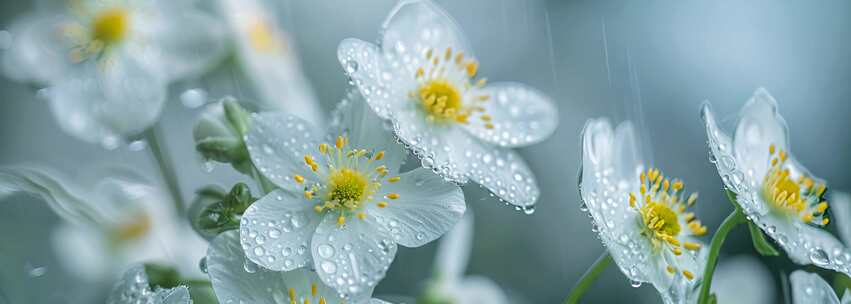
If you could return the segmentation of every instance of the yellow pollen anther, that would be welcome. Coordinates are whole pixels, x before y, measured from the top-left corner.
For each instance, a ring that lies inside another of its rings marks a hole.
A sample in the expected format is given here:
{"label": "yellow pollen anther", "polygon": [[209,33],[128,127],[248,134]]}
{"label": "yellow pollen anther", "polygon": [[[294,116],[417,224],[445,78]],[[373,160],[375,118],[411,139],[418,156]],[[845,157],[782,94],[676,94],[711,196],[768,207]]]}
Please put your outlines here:
{"label": "yellow pollen anther", "polygon": [[698,197],[698,193],[692,193],[687,200],[687,204],[690,206],[694,204],[697,201]]}
{"label": "yellow pollen anther", "polygon": [[464,56],[463,52],[458,52],[455,57],[455,59],[454,61],[456,65],[460,65],[464,58]]}
{"label": "yellow pollen anther", "polygon": [[389,199],[394,200],[399,198],[400,197],[399,194],[395,193],[390,193],[386,195],[386,198]]}
{"label": "yellow pollen anther", "polygon": [[393,183],[397,182],[402,178],[398,176],[393,176],[395,177],[391,177],[387,179],[388,182]]}
{"label": "yellow pollen anther", "polygon": [[677,256],[680,256],[682,254],[682,250],[678,247],[674,247],[672,250],[673,254]]}
{"label": "yellow pollen anther", "polygon": [[328,145],[324,143],[323,143],[319,145],[319,150],[322,154],[326,154],[328,150]]}
{"label": "yellow pollen anther", "polygon": [[675,273],[676,269],[672,266],[671,265],[667,265],[666,270],[667,272],[672,274]]}
{"label": "yellow pollen anther", "polygon": [[313,283],[311,283],[311,296],[316,297],[317,293],[317,284]]}
{"label": "yellow pollen anther", "polygon": [[296,298],[295,289],[293,288],[289,288],[288,290],[288,294],[290,298],[290,299],[294,301]]}
{"label": "yellow pollen anther", "polygon": [[776,148],[774,144],[771,144],[769,147],[769,151],[770,155],[773,155],[775,152]]}
{"label": "yellow pollen anther", "polygon": [[495,128],[494,124],[490,123],[486,123],[485,126],[486,129],[493,129]]}
{"label": "yellow pollen anther", "polygon": [[336,138],[335,145],[337,149],[340,149],[345,145],[346,141],[344,137],[343,136],[339,136]]}
{"label": "yellow pollen anther", "polygon": [[424,69],[421,67],[419,67],[416,72],[415,77],[418,78],[423,77],[424,75]]}
{"label": "yellow pollen anther", "polygon": [[366,217],[366,213],[362,212],[358,212],[360,213],[357,213],[357,218],[361,220],[365,219]]}
{"label": "yellow pollen anther", "polygon": [[313,192],[309,191],[304,191],[304,195],[306,199],[311,200],[313,197]]}
{"label": "yellow pollen anther", "polygon": [[492,119],[493,118],[489,115],[485,114],[481,116],[481,119],[484,121],[491,121]]}
{"label": "yellow pollen anther", "polygon": [[686,242],[685,241],[684,246],[687,250],[691,250],[694,251],[698,250],[701,248],[701,244],[697,243],[690,242]]}
{"label": "yellow pollen anther", "polygon": [[327,303],[324,297],[320,297],[319,302],[319,304],[327,304]]}
{"label": "yellow pollen anther", "polygon": [[314,211],[318,213],[321,213],[323,211],[323,207],[321,205],[318,205],[314,206]]}
{"label": "yellow pollen anther", "polygon": [[300,184],[304,182],[304,177],[300,175],[294,175],[294,179],[296,182]]}
{"label": "yellow pollen anther", "polygon": [[470,61],[465,65],[465,69],[469,77],[473,77],[477,74],[478,64],[476,61]]}
{"label": "yellow pollen anther", "polygon": [[94,18],[91,36],[92,40],[99,41],[106,45],[116,43],[124,39],[128,31],[129,21],[128,11],[118,8],[114,8],[102,12]]}
{"label": "yellow pollen anther", "polygon": [[693,280],[694,278],[694,274],[687,270],[683,270],[682,272],[685,277],[689,280]]}
{"label": "yellow pollen anther", "polygon": [[452,59],[452,51],[451,47],[448,47],[445,52],[444,60],[448,61],[451,57]]}
{"label": "yellow pollen anther", "polygon": [[433,50],[429,48],[428,50],[427,48],[426,54],[426,58],[429,59],[432,57],[433,51]]}
{"label": "yellow pollen anther", "polygon": [[375,162],[376,161],[380,160],[384,157],[385,153],[385,151],[381,150],[383,151],[379,151],[374,157]]}
{"label": "yellow pollen anther", "polygon": [[824,219],[823,217],[822,224],[822,225],[826,225],[829,224],[830,220],[829,222],[829,218],[825,217]]}
{"label": "yellow pollen anther", "polygon": [[337,225],[339,226],[343,226],[345,223],[346,217],[341,215],[337,219]]}
{"label": "yellow pollen anther", "polygon": [[388,203],[384,201],[381,201],[377,203],[377,207],[381,208],[385,208],[386,207]]}

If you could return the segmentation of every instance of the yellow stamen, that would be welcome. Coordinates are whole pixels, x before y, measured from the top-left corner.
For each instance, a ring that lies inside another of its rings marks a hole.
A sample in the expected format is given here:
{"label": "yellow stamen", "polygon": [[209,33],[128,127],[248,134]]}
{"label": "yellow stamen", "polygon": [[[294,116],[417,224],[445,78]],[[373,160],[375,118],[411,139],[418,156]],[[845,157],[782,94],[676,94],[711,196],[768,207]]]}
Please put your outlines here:
{"label": "yellow stamen", "polygon": [[388,203],[385,201],[381,201],[377,203],[377,207],[381,208],[385,208],[386,207]]}
{"label": "yellow stamen", "polygon": [[294,175],[294,179],[296,182],[300,184],[304,182],[304,177],[300,175]]}
{"label": "yellow stamen", "polygon": [[686,242],[685,241],[684,246],[687,250],[691,250],[694,251],[698,250],[701,248],[701,244],[697,243],[690,242]]}
{"label": "yellow stamen", "polygon": [[391,177],[387,179],[388,182],[393,183],[397,182],[402,178],[398,176],[393,176],[395,177]]}
{"label": "yellow stamen", "polygon": [[687,270],[683,270],[682,272],[685,277],[689,280],[693,280],[694,278],[694,274]]}
{"label": "yellow stamen", "polygon": [[386,195],[386,198],[393,200],[397,199],[401,196],[399,194],[395,193],[390,193]]}
{"label": "yellow stamen", "polygon": [[345,145],[346,141],[344,137],[343,136],[339,136],[336,138],[335,145],[337,149],[340,149]]}
{"label": "yellow stamen", "polygon": [[375,162],[376,161],[380,160],[384,157],[385,153],[385,151],[381,150],[383,151],[379,151],[374,157]]}

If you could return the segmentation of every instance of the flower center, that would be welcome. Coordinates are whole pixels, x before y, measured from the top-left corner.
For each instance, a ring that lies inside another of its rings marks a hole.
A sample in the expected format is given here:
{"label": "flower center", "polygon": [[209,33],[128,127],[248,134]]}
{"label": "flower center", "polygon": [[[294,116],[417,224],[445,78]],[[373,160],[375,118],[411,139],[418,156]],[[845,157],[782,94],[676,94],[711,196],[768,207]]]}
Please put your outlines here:
{"label": "flower center", "polygon": [[820,225],[825,225],[830,222],[825,213],[828,208],[828,202],[822,199],[827,187],[821,183],[817,183],[810,177],[802,175],[796,180],[792,178],[790,170],[784,167],[788,158],[787,154],[784,150],[776,151],[776,147],[772,144],[769,148],[770,160],[770,167],[764,177],[762,187],[762,196],[774,210],[787,214],[800,217],[804,222]]}
{"label": "flower center", "polygon": [[129,17],[127,11],[119,8],[103,11],[94,19],[91,36],[93,40],[99,41],[105,45],[110,45],[119,42],[125,38],[128,30]]}
{"label": "flower center", "polygon": [[462,104],[460,95],[457,89],[448,81],[444,79],[435,79],[427,82],[419,88],[419,98],[421,105],[429,115],[439,120],[446,120],[456,118],[456,116],[462,108]]}
{"label": "flower center", "polygon": [[147,234],[150,230],[152,225],[150,217],[145,214],[140,215],[128,223],[120,225],[113,231],[112,236],[115,241],[122,242],[136,240]]}
{"label": "flower center", "polygon": [[464,54],[460,52],[454,54],[451,48],[447,48],[442,55],[434,54],[434,50],[430,49],[426,50],[424,63],[416,71],[414,76],[418,84],[417,89],[409,92],[409,97],[418,104],[425,114],[428,121],[444,123],[453,122],[464,124],[470,124],[470,118],[477,115],[486,129],[494,129],[490,114],[486,114],[482,104],[490,99],[490,94],[480,94],[479,90],[486,84],[486,79],[479,79],[472,85],[472,79],[477,75],[478,63],[473,59],[465,59]]}
{"label": "flower center", "polygon": [[[365,219],[366,215],[364,208],[366,204],[374,202],[378,208],[385,208],[389,202],[383,200],[377,201],[374,196],[384,182],[393,183],[401,180],[398,176],[386,178],[388,171],[387,166],[376,164],[384,157],[384,151],[380,151],[370,154],[366,149],[355,149],[348,147],[348,138],[340,136],[332,147],[324,143],[319,145],[320,156],[319,161],[310,154],[304,156],[305,164],[315,176],[306,178],[300,175],[294,175],[295,182],[304,186],[304,197],[309,201],[316,204],[313,209],[318,213],[334,212],[338,214],[338,225],[342,226],[350,215],[354,215],[359,219]],[[400,198],[398,193],[388,193],[382,199],[393,200]]]}
{"label": "flower center", "polygon": [[[318,294],[318,287],[316,283],[311,283],[310,288],[310,295],[303,295],[299,296],[295,288],[289,288],[288,290],[289,304],[308,304],[312,303],[325,304],[327,303],[326,298],[322,295]],[[311,300],[315,301],[317,302],[312,302]]]}
{"label": "flower center", "polygon": [[366,176],[360,172],[350,169],[343,169],[339,170],[335,170],[329,175],[328,182],[328,201],[334,201],[343,202],[344,206],[351,210],[355,210],[359,207],[359,203],[364,200],[369,189],[369,182]]}
{"label": "flower center", "polygon": [[[706,235],[707,228],[695,217],[694,213],[686,212],[687,208],[693,206],[697,199],[697,194],[693,193],[685,200],[683,191],[684,186],[683,182],[676,179],[672,182],[663,176],[658,169],[652,168],[640,174],[640,192],[638,197],[635,193],[628,193],[629,206],[640,214],[643,233],[651,240],[654,250],[667,249],[676,256],[682,255],[683,250],[697,251],[701,248],[701,244],[688,241],[680,241],[681,237],[689,235],[696,236]],[[679,271],[689,280],[694,279],[694,274],[687,269],[683,269],[673,262],[667,266],[667,271],[672,274]],[[687,230],[682,229],[681,222],[686,224]]]}

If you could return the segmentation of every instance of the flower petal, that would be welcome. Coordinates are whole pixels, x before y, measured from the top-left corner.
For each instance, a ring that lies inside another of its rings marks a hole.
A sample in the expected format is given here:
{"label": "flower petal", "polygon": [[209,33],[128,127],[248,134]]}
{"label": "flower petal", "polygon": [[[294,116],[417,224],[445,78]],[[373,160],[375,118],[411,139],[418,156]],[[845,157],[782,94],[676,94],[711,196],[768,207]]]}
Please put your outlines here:
{"label": "flower petal", "polygon": [[323,121],[323,112],[317,99],[299,64],[299,60],[290,39],[272,15],[274,11],[267,2],[252,0],[223,0],[218,2],[222,12],[229,24],[234,37],[238,58],[264,106],[271,110],[286,111],[300,117],[313,124],[320,125]]}
{"label": "flower petal", "polygon": [[790,276],[790,283],[792,290],[793,304],[813,303],[834,304],[840,304],[839,300],[830,285],[817,274],[808,272],[801,270],[795,270]]}
{"label": "flower petal", "polygon": [[119,281],[115,283],[109,294],[106,303],[111,304],[149,303],[156,304],[188,304],[192,303],[187,286],[180,286],[169,289],[162,289],[152,290],[149,284],[148,278],[143,265],[136,265],[127,270]]}
{"label": "flower petal", "polygon": [[460,187],[443,179],[429,170],[420,168],[401,174],[399,182],[384,184],[380,189],[378,195],[381,199],[389,193],[395,193],[399,195],[398,199],[388,201],[387,207],[381,208],[373,208],[367,212],[367,220],[386,231],[390,232],[396,243],[406,247],[418,247],[428,243],[438,238],[449,230],[464,214],[466,207],[463,193]]}
{"label": "flower petal", "polygon": [[504,147],[518,147],[530,145],[544,140],[554,132],[558,121],[558,113],[554,103],[550,98],[537,90],[526,85],[518,83],[502,82],[504,83],[492,83],[475,93],[479,96],[489,96],[490,99],[482,104],[485,109],[484,113],[491,117],[492,128],[486,127],[486,123],[477,121],[464,125],[471,134],[486,142]]}
{"label": "flower petal", "polygon": [[817,227],[806,224],[796,219],[790,219],[782,215],[771,213],[765,216],[751,216],[752,220],[785,251],[789,259],[799,265],[814,265],[822,268],[829,269],[851,275],[851,270],[846,265],[851,262],[851,250],[847,249],[843,244],[827,231]]}
{"label": "flower petal", "polygon": [[66,41],[62,36],[61,25],[67,21],[64,16],[51,14],[32,14],[23,16],[15,21],[9,29],[13,40],[9,49],[3,52],[2,64],[4,75],[18,81],[32,81],[42,83],[47,83],[64,74],[70,67],[70,55],[63,46]]}
{"label": "flower petal", "polygon": [[115,56],[101,63],[88,62],[77,74],[69,75],[47,90],[50,108],[62,129],[71,135],[89,143],[100,143],[107,148],[115,148],[126,137],[140,133],[153,125],[158,119],[166,98],[166,84],[144,63],[131,56]]}
{"label": "flower petal", "polygon": [[109,261],[113,256],[109,255],[110,245],[103,236],[102,232],[91,226],[66,223],[60,223],[51,233],[50,240],[51,246],[63,269],[75,277],[87,282],[97,282],[112,275]]}
{"label": "flower petal", "polygon": [[472,211],[468,211],[466,216],[463,216],[459,222],[449,231],[439,243],[435,259],[435,276],[444,281],[456,282],[464,275],[470,255],[472,245],[473,231],[473,215]]}
{"label": "flower petal", "polygon": [[328,133],[330,137],[334,138],[339,135],[347,135],[352,147],[359,149],[366,149],[374,153],[384,151],[385,155],[381,161],[389,170],[391,175],[397,173],[407,154],[404,149],[397,141],[391,127],[386,125],[371,109],[363,99],[362,95],[356,90],[349,90],[342,102],[339,103],[333,114],[333,119]]}
{"label": "flower petal", "polygon": [[847,193],[834,190],[831,190],[830,195],[830,207],[831,211],[830,214],[832,215],[837,226],[837,230],[841,239],[846,246],[851,246],[851,196]]}
{"label": "flower petal", "polygon": [[515,151],[506,148],[486,147],[475,139],[468,139],[468,149],[464,151],[465,162],[469,162],[470,169],[469,176],[471,180],[484,187],[504,201],[530,213],[534,211],[534,205],[537,201],[540,193],[535,177],[526,163]]}
{"label": "flower petal", "polygon": [[741,110],[738,124],[734,140],[735,153],[742,172],[753,172],[753,176],[760,177],[764,176],[770,163],[769,146],[773,144],[778,150],[789,152],[788,144],[787,127],[785,121],[777,112],[777,103],[767,90],[760,88],[755,92],[753,97],[745,104]]}
{"label": "flower petal", "polygon": [[717,303],[743,303],[762,304],[777,303],[774,300],[775,290],[771,273],[759,260],[751,256],[742,255],[727,258],[720,263],[715,273],[711,290],[717,297]]}
{"label": "flower petal", "polygon": [[[742,168],[738,163],[733,151],[733,144],[731,139],[717,124],[710,103],[704,103],[701,108],[701,116],[705,123],[708,141],[712,160],[726,188],[731,191],[737,194],[743,194],[757,187],[763,177],[750,174],[746,176]],[[759,206],[742,206],[746,209],[751,208],[756,208]]]}
{"label": "flower petal", "polygon": [[423,55],[429,49],[441,52],[448,48],[452,48],[456,53],[463,52],[466,57],[473,57],[472,49],[454,19],[444,10],[432,1],[426,0],[408,0],[399,2],[382,25],[383,35],[381,40],[384,54],[401,58],[407,57],[411,60],[402,60],[409,75],[414,75],[417,67],[421,65],[419,61],[425,59]]}
{"label": "flower petal", "polygon": [[312,236],[321,218],[313,209],[312,205],[296,194],[281,190],[275,190],[252,204],[245,212],[241,220],[240,227],[241,242],[249,259],[265,268],[278,271],[288,271],[311,264],[311,256],[308,250]]}
{"label": "flower petal", "polygon": [[155,49],[157,62],[161,70],[165,73],[168,80],[177,80],[189,77],[197,77],[220,61],[225,56],[225,30],[220,21],[215,19],[210,15],[193,8],[182,1],[162,1],[158,4],[166,6],[158,8],[159,14],[149,14],[144,21],[144,25],[136,27],[144,29],[144,44],[150,46]]}
{"label": "flower petal", "polygon": [[389,231],[385,231],[381,226],[372,225],[366,221],[353,218],[348,219],[343,227],[338,227],[336,215],[330,214],[325,216],[313,237],[311,248],[316,270],[322,281],[342,294],[352,296],[362,294],[371,290],[384,276],[395,256],[397,247]]}
{"label": "flower petal", "polygon": [[293,180],[293,175],[300,175],[309,180],[314,176],[302,158],[307,154],[318,153],[317,148],[321,135],[315,128],[301,119],[291,115],[280,113],[263,113],[252,115],[251,127],[245,139],[246,145],[253,163],[264,176],[281,188],[301,195],[302,187]]}
{"label": "flower petal", "polygon": [[210,245],[207,255],[207,267],[211,282],[217,298],[220,303],[243,303],[273,304],[286,303],[282,299],[288,299],[287,290],[287,285],[284,280],[284,272],[266,270],[259,267],[246,258],[239,240],[239,234],[235,231],[227,231],[214,238]]}
{"label": "flower petal", "polygon": [[84,190],[71,183],[59,173],[44,168],[24,166],[8,167],[0,168],[0,197],[17,192],[26,192],[40,197],[59,216],[72,223],[88,225],[94,227],[102,223],[104,216],[99,212],[101,208],[107,208],[107,206],[97,206],[93,199],[85,200],[78,195]]}
{"label": "flower petal", "polygon": [[388,119],[408,102],[407,92],[414,89],[416,85],[413,72],[407,75],[400,72],[398,62],[393,62],[382,54],[378,47],[371,43],[352,38],[348,38],[342,41],[338,47],[338,60],[342,64],[344,71],[351,79],[362,95],[380,118]]}

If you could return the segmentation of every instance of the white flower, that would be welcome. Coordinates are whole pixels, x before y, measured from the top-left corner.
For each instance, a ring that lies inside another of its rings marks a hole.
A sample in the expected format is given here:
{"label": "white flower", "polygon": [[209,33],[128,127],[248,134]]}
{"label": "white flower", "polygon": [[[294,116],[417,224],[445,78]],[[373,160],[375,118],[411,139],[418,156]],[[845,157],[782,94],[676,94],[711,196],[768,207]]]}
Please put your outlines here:
{"label": "white flower", "polygon": [[220,303],[290,304],[294,303],[333,304],[349,303],[354,304],[368,303],[373,304],[388,303],[378,299],[370,299],[371,290],[355,297],[347,298],[342,298],[337,291],[323,284],[315,273],[307,269],[301,269],[285,272],[270,271],[259,267],[247,259],[240,244],[239,235],[236,231],[230,231],[221,234],[212,241],[207,256],[208,271],[213,288]]}
{"label": "white flower", "polygon": [[63,129],[81,140],[100,143],[109,148],[115,147],[124,137],[137,134],[151,126],[158,118],[167,95],[166,86],[170,81],[196,75],[218,60],[224,52],[221,26],[209,15],[193,8],[183,1],[85,0],[69,2],[57,9],[51,9],[23,17],[12,27],[13,39],[12,47],[3,58],[6,74],[16,79],[48,84],[45,96],[49,101],[51,110]]}
{"label": "white flower", "polygon": [[706,251],[695,237],[705,235],[707,229],[687,209],[695,203],[697,195],[684,196],[684,183],[677,179],[669,180],[657,169],[645,169],[645,164],[640,154],[639,141],[631,123],[623,122],[614,131],[608,119],[592,119],[587,122],[583,131],[580,191],[584,206],[593,218],[593,224],[609,253],[625,275],[635,283],[650,282],[660,293],[665,303],[680,303],[696,301],[698,288],[706,261]]}
{"label": "white flower", "polygon": [[843,243],[847,246],[851,245],[851,195],[842,191],[831,190],[830,196],[831,206],[831,213],[837,226],[837,231]]}
{"label": "white flower", "polygon": [[383,278],[396,253],[396,244],[408,247],[418,247],[436,239],[451,228],[462,216],[466,208],[462,191],[457,185],[447,182],[429,170],[420,168],[400,174],[398,170],[405,154],[381,122],[356,94],[351,94],[338,109],[335,121],[325,137],[331,144],[321,143],[322,135],[304,121],[290,115],[270,113],[254,115],[246,142],[253,163],[265,177],[281,189],[269,193],[247,209],[242,218],[240,228],[242,244],[249,259],[270,270],[287,271],[306,266],[312,266],[326,284],[345,294],[357,294],[372,287]]}
{"label": "white flower", "polygon": [[274,17],[272,7],[262,1],[254,0],[218,0],[219,8],[228,22],[236,46],[237,56],[245,75],[249,78],[263,105],[267,109],[291,113],[313,124],[320,125],[324,120],[318,101],[301,69],[296,52],[291,40]]}
{"label": "white flower", "polygon": [[197,262],[204,254],[205,243],[171,210],[171,204],[160,192],[132,173],[119,171],[107,172],[92,186],[82,187],[55,171],[33,167],[0,168],[0,195],[19,191],[33,194],[41,198],[64,220],[53,233],[50,241],[63,267],[80,279],[94,283],[110,278],[130,264],[145,261],[157,261],[178,264],[182,272],[198,274]]}
{"label": "white flower", "polygon": [[773,279],[771,273],[764,264],[756,258],[748,255],[742,255],[722,259],[717,268],[714,274],[711,290],[717,297],[717,303],[736,303],[763,304],[778,303],[775,299],[775,291]]}
{"label": "white flower", "polygon": [[426,303],[469,304],[483,303],[496,304],[510,303],[508,298],[499,286],[488,278],[480,276],[473,276],[463,277],[470,254],[472,244],[473,224],[473,218],[470,212],[453,228],[440,242],[436,254],[434,275],[429,283],[428,288],[425,292]]}
{"label": "white flower", "polygon": [[382,118],[392,121],[396,136],[420,158],[424,167],[433,169],[447,179],[462,183],[472,180],[488,189],[502,200],[530,211],[539,196],[539,190],[533,175],[524,160],[510,148],[526,146],[544,140],[554,131],[557,124],[557,111],[552,101],[539,91],[519,83],[495,83],[487,85],[484,78],[476,79],[478,64],[465,38],[451,17],[434,3],[427,0],[409,0],[399,2],[383,25],[379,46],[356,39],[345,39],[338,48],[338,58],[349,76],[375,112]]}
{"label": "white flower", "polygon": [[143,265],[136,265],[127,270],[120,280],[117,281],[111,290],[106,301],[107,304],[134,304],[138,303],[155,304],[192,304],[187,286],[179,286],[169,289],[157,287],[152,289]]}
{"label": "white flower", "polygon": [[792,261],[799,264],[809,264],[850,274],[851,253],[831,234],[819,227],[829,223],[825,212],[829,206],[823,198],[826,189],[825,182],[812,175],[792,156],[789,145],[786,123],[777,111],[777,103],[765,89],[758,89],[753,96],[741,109],[735,135],[732,139],[718,127],[709,104],[705,104],[701,112],[706,124],[709,145],[716,167],[727,189],[737,195],[737,202],[747,216],[782,247]]}
{"label": "white flower", "polygon": [[833,288],[817,274],[808,272],[801,270],[796,270],[790,276],[790,280],[792,295],[792,304],[807,304],[811,303],[830,304],[846,304],[851,303],[851,293],[845,288],[841,301],[834,292]]}

